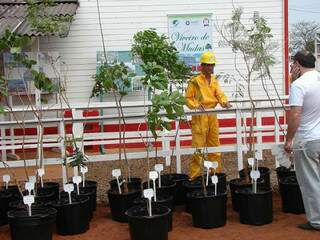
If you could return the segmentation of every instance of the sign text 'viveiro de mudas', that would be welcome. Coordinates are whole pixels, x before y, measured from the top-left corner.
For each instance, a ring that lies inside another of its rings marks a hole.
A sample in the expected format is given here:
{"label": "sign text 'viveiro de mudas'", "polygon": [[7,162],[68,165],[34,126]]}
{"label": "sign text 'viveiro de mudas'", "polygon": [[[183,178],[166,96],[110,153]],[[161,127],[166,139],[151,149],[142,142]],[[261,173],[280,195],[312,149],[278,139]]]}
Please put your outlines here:
{"label": "sign text 'viveiro de mudas'", "polygon": [[212,50],[212,33],[211,14],[203,14],[201,15],[173,15],[168,17],[169,25],[169,38],[170,40],[178,50],[181,57],[188,65],[192,65],[196,64],[199,59],[200,54],[205,51]]}

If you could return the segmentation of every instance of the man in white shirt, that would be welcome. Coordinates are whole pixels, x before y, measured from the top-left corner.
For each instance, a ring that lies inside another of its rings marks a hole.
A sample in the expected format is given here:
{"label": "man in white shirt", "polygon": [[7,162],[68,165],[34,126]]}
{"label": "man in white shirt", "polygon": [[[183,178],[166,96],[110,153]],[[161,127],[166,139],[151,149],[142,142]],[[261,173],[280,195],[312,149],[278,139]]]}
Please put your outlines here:
{"label": "man in white shirt", "polygon": [[285,151],[289,153],[294,153],[297,179],[302,193],[304,205],[308,222],[297,227],[307,230],[320,230],[320,74],[315,69],[315,58],[312,53],[305,51],[299,51],[293,58],[294,62],[291,66],[291,71],[292,77],[297,79],[291,85],[289,101],[290,109],[288,120],[288,127],[285,146]]}

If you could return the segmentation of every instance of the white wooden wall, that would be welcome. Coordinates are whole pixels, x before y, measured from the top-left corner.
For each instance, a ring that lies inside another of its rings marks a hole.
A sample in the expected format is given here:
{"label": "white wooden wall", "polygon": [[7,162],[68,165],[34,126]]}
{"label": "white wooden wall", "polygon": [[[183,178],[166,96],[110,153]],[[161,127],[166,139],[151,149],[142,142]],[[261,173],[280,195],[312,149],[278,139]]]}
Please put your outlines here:
{"label": "white wooden wall", "polygon": [[[232,0],[112,0],[99,0],[100,5],[105,43],[108,51],[130,50],[133,35],[138,31],[150,28],[155,28],[160,33],[168,33],[167,14],[212,13],[213,19],[219,23],[230,18],[232,11]],[[67,78],[67,91],[69,100],[73,103],[80,102],[87,102],[93,86],[93,81],[91,77],[96,72],[96,52],[102,50],[102,44],[98,22],[97,5],[96,0],[79,0],[80,4],[68,37],[62,39],[55,37],[46,37],[41,40],[40,51],[58,51],[67,66],[63,72]],[[277,89],[282,96],[284,93],[284,86],[283,73],[284,67],[283,44],[284,36],[283,25],[284,19],[283,0],[233,0],[235,7],[242,6],[244,9],[244,19],[248,19],[252,18],[254,11],[259,11],[260,15],[265,17],[273,30],[274,39],[279,45],[275,55],[278,61],[276,65],[271,71],[276,82]],[[233,74],[235,73],[233,59],[233,55],[230,48],[220,47],[218,45],[220,38],[213,26],[213,45],[216,52],[219,63],[216,68],[216,72],[224,71]],[[253,87],[254,93],[257,97],[262,97],[266,96],[260,84],[256,82]],[[124,101],[138,100],[142,100],[141,93],[135,92],[130,94]],[[234,84],[230,85],[221,83],[222,87],[229,96],[235,89]],[[271,95],[275,94],[272,86],[270,84],[269,88]]]}

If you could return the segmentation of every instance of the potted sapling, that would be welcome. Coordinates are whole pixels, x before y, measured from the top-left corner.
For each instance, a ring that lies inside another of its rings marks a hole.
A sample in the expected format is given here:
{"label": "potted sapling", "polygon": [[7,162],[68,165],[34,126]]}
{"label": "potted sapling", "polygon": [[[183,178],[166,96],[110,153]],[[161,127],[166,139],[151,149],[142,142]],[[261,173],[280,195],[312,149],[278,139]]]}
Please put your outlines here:
{"label": "potted sapling", "polygon": [[[246,156],[249,161],[244,163],[244,169],[240,174],[241,178],[230,181],[230,188],[232,193],[238,193],[241,195],[239,205],[240,217],[240,221],[247,224],[260,225],[272,222],[272,192],[270,188],[270,170],[259,166],[258,160],[256,157],[254,120],[256,116],[256,105],[253,97],[252,82],[259,79],[268,98],[270,96],[264,83],[268,80],[273,81],[269,68],[275,64],[275,59],[273,55],[273,51],[277,45],[272,40],[271,29],[264,18],[255,13],[252,19],[252,25],[248,26],[243,23],[241,18],[242,14],[242,8],[233,9],[232,20],[227,24],[223,24],[220,26],[216,26],[217,30],[226,44],[230,46],[235,56],[235,66],[241,80],[245,81],[250,102],[250,114],[251,118],[249,130],[249,136],[246,138],[249,146]],[[236,62],[240,55],[246,67],[244,70],[238,68]],[[263,187],[253,187],[252,180],[256,185],[260,180]],[[252,179],[251,176],[260,176],[256,179]],[[273,103],[270,100],[270,103],[273,107]],[[249,165],[251,165],[251,173]],[[274,112],[276,117],[276,110]]]}
{"label": "potted sapling", "polygon": [[[151,104],[148,110],[146,118],[147,126],[147,137],[150,130],[154,140],[155,156],[156,164],[159,164],[157,142],[159,139],[159,131],[170,131],[172,128],[172,122],[184,118],[184,109],[183,107],[186,103],[185,99],[181,93],[182,84],[187,80],[190,74],[190,69],[183,62],[179,60],[179,56],[177,51],[173,44],[169,43],[168,38],[164,35],[158,35],[154,29],[149,30],[141,31],[134,35],[134,42],[131,49],[133,56],[136,61],[141,63],[141,67],[144,73],[144,77],[140,78],[143,86],[148,93]],[[158,185],[161,181],[161,186],[158,191],[174,197],[174,202],[178,202],[176,196],[177,190],[172,190],[177,186],[176,182],[179,182],[179,193],[181,193],[181,186],[180,182],[188,178],[184,175],[176,174],[166,174],[158,179]],[[144,184],[144,188],[150,188],[150,182]],[[150,171],[150,166],[149,157],[147,157],[148,165]],[[148,142],[147,152],[149,152],[150,143]],[[170,164],[170,172],[173,170]]]}
{"label": "potted sapling", "polygon": [[[167,207],[163,205],[157,204],[151,199],[155,197],[154,189],[150,188],[143,191],[143,197],[148,200],[142,205],[135,206],[129,209],[126,213],[128,218],[130,233],[131,240],[151,240],[149,239],[158,240],[168,240],[168,220],[171,210]],[[157,173],[155,172],[150,174],[155,178]]]}
{"label": "potted sapling", "polygon": [[[205,229],[222,227],[226,224],[227,204],[227,194],[225,186],[219,184],[219,177],[215,172],[210,178],[210,169],[214,167],[217,168],[217,165],[210,161],[204,161],[205,156],[199,148],[195,153],[199,155],[199,156],[202,161],[201,166],[201,172],[203,172],[205,166],[206,170],[207,168],[206,174],[201,176],[201,190],[193,191],[187,194],[187,202],[189,203],[191,211],[193,224],[194,227],[203,228]],[[209,184],[209,177],[212,185],[208,188]],[[224,189],[223,191],[219,190],[220,186]]]}

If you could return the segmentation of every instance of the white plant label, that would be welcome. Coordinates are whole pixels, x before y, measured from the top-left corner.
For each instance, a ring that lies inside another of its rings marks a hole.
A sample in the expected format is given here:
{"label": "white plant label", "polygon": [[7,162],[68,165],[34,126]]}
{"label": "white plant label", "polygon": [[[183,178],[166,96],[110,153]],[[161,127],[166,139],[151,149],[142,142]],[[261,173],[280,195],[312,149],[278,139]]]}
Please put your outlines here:
{"label": "white plant label", "polygon": [[211,178],[212,183],[215,185],[215,195],[217,195],[217,187],[218,179],[217,175],[213,175]]}
{"label": "white plant label", "polygon": [[250,172],[250,177],[255,181],[257,181],[258,178],[260,178],[260,171],[256,170]]}
{"label": "white plant label", "polygon": [[26,182],[25,185],[25,189],[28,191],[28,195],[31,195],[31,191],[35,190],[34,189],[35,183],[33,182]]}
{"label": "white plant label", "polygon": [[212,168],[213,166],[211,161],[204,161],[204,167],[208,169]]}
{"label": "white plant label", "polygon": [[150,171],[149,174],[149,178],[154,181],[158,178],[158,172],[156,171]]}
{"label": "white plant label", "polygon": [[[86,174],[88,171],[88,167],[86,166],[80,166],[80,171],[82,174]],[[120,172],[120,174],[121,174],[121,173]]]}
{"label": "white plant label", "polygon": [[251,166],[255,165],[254,164],[254,158],[248,158],[248,164]]}
{"label": "white plant label", "polygon": [[212,164],[212,168],[214,168],[216,170],[217,169],[219,165],[217,161],[213,161]]}
{"label": "white plant label", "polygon": [[213,184],[217,184],[218,182],[218,176],[217,175],[213,175],[211,178]]}
{"label": "white plant label", "polygon": [[45,172],[44,168],[41,168],[37,170],[39,176],[42,177],[45,173]]}
{"label": "white plant label", "polygon": [[82,177],[80,176],[73,176],[73,184],[74,182],[77,186],[77,192],[78,196],[80,193],[79,189],[79,185],[82,181]]}
{"label": "white plant label", "polygon": [[170,155],[170,150],[163,150],[162,152],[162,156],[165,157],[171,156]]}
{"label": "white plant label", "polygon": [[31,207],[31,206],[34,202],[35,201],[34,196],[35,195],[27,195],[29,196],[24,196],[23,199],[24,204],[28,205],[28,215],[31,216],[32,216]]}
{"label": "white plant label", "polygon": [[116,178],[119,178],[121,175],[121,170],[119,169],[113,169],[112,172],[112,176]]}
{"label": "white plant label", "polygon": [[74,191],[74,185],[72,184],[64,184],[64,191],[68,193],[69,200],[69,204],[72,204],[71,192]]}
{"label": "white plant label", "polygon": [[10,181],[10,175],[6,174],[7,175],[3,175],[3,181],[5,182],[5,186],[7,190],[8,189],[8,185]]}
{"label": "white plant label", "polygon": [[32,175],[34,176],[29,176],[29,182],[31,182],[35,183],[36,181],[36,176]]}
{"label": "white plant label", "polygon": [[154,193],[153,189],[149,188],[151,189],[145,189],[143,192],[144,197],[148,199],[148,206],[149,212],[149,216],[152,216],[152,202],[151,200],[154,195]]}
{"label": "white plant label", "polygon": [[164,167],[163,168],[163,164],[156,164],[154,168],[155,170],[155,171],[159,172],[163,171]]}
{"label": "white plant label", "polygon": [[161,188],[161,171],[163,171],[164,167],[163,168],[163,164],[156,164],[154,168],[156,168],[154,169],[158,172],[159,178],[159,183],[158,181],[159,185],[159,188]]}

